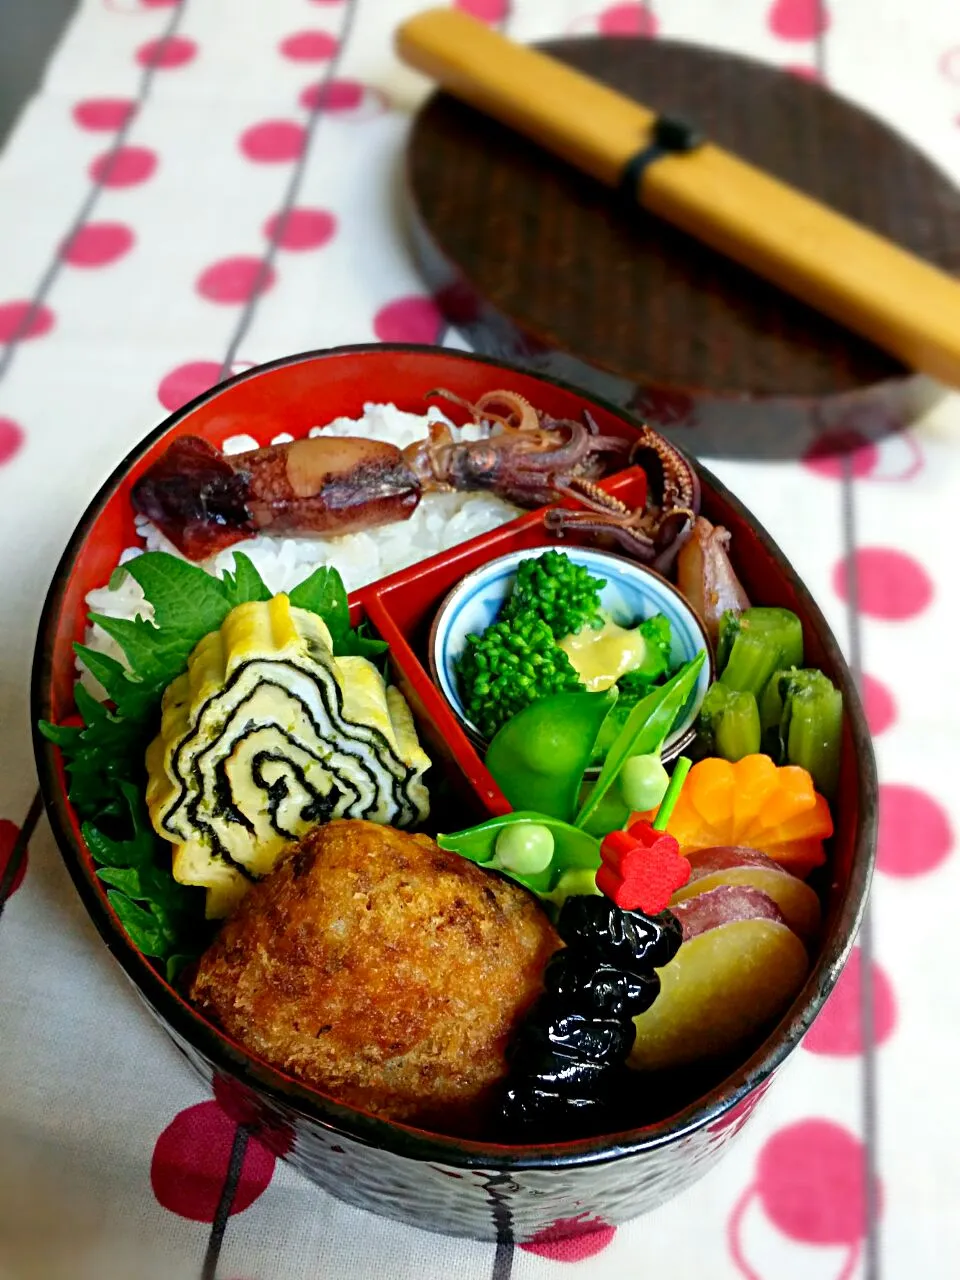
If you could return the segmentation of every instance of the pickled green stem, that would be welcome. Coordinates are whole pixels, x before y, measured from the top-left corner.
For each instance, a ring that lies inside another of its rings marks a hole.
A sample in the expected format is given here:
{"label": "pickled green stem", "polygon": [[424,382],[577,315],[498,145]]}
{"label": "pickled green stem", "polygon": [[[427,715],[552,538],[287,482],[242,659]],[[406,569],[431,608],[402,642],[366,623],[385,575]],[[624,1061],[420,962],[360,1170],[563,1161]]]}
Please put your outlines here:
{"label": "pickled green stem", "polygon": [[751,693],[734,690],[721,683],[715,683],[708,692],[701,709],[701,726],[711,751],[732,762],[760,751],[761,735],[760,717],[756,697]]}
{"label": "pickled green stem", "polygon": [[682,756],[677,759],[671,780],[651,825],[654,830],[665,831],[684,784],[692,763],[689,758]]}
{"label": "pickled green stem", "polygon": [[780,668],[800,666],[803,660],[802,626],[797,615],[786,609],[756,606],[739,615],[727,612],[721,620],[718,660],[722,683],[735,690],[750,693],[759,698],[773,673]]}
{"label": "pickled green stem", "polygon": [[785,702],[785,727],[782,720],[781,735],[786,741],[786,756],[788,763],[805,768],[811,775],[817,790],[829,799],[834,795],[838,780],[843,710],[842,695],[821,672],[802,672],[797,675],[820,678],[803,681],[791,680]]}

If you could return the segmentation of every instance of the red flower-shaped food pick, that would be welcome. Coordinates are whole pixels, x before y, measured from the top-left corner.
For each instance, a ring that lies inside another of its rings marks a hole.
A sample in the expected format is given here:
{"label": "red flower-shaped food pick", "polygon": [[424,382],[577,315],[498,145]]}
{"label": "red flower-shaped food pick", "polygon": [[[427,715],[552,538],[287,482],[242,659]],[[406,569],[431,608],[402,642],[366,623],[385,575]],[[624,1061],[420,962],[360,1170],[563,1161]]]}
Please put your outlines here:
{"label": "red flower-shaped food pick", "polygon": [[615,831],[605,837],[601,845],[602,865],[596,876],[596,886],[623,910],[638,910],[650,915],[655,915],[667,908],[674,892],[689,880],[691,869],[689,861],[679,854],[679,845],[675,838],[642,821],[636,823],[627,831]]}

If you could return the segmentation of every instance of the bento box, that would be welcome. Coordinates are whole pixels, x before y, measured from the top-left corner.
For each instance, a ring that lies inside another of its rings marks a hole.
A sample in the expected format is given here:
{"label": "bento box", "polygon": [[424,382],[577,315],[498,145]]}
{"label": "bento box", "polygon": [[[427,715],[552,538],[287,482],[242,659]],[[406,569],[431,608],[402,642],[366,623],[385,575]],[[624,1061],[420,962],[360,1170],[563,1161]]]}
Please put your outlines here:
{"label": "bento box", "polygon": [[628,415],[563,384],[491,360],[426,346],[365,346],[306,353],[260,366],[220,384],[175,412],[130,452],[91,501],[60,562],[41,617],[33,674],[35,745],[43,797],[60,852],[99,934],[155,1017],[236,1122],[334,1197],[428,1230],[498,1241],[570,1234],[642,1215],[680,1192],[718,1161],[823,1006],[852,947],[868,892],[876,841],[877,787],[870,739],[853,679],[820,610],[768,534],[713,475]]}

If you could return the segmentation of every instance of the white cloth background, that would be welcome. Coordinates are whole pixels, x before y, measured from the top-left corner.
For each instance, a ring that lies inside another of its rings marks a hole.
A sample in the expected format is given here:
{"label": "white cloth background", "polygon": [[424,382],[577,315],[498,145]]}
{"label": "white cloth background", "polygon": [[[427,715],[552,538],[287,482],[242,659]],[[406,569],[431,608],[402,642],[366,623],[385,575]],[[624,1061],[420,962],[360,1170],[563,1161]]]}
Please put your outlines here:
{"label": "white cloth background", "polygon": [[[419,4],[413,0],[85,0],[0,160],[0,872],[35,790],[27,710],[29,662],[42,598],[60,552],[91,494],[125,451],[227,357],[239,367],[308,348],[380,338],[434,341],[441,326],[405,249],[395,200],[408,118],[428,87],[393,60],[392,29]],[[697,1186],[650,1217],[567,1245],[515,1250],[515,1280],[659,1275],[772,1280],[955,1276],[960,1145],[953,1095],[960,1068],[957,928],[958,722],[955,512],[960,486],[960,400],[951,396],[906,435],[856,453],[851,485],[824,466],[716,463],[715,469],[772,532],[819,599],[842,644],[851,643],[836,568],[845,551],[844,500],[853,511],[861,590],[858,626],[884,796],[879,867],[871,915],[878,1036],[876,1154],[882,1210],[872,1250],[863,1248],[864,1056],[859,1052],[856,962],[807,1045],[795,1054],[730,1156]],[[28,872],[0,918],[0,1278],[13,1280],[177,1280],[198,1275],[211,1230],[201,1211],[224,1173],[223,1120],[165,1036],[149,1019],[88,923],[43,821],[31,839]],[[616,30],[697,40],[803,70],[820,61],[830,85],[892,122],[949,172],[960,178],[960,11],[955,0],[729,0],[656,0],[655,5],[558,0],[463,0],[522,40],[572,31]],[[406,1229],[344,1206],[254,1151],[245,1170],[253,1202],[228,1222],[217,1275],[227,1280],[305,1280],[309,1277],[491,1277],[494,1248]],[[302,246],[277,251],[274,280],[239,336],[245,263],[205,275],[212,264],[264,254],[264,222],[280,207],[307,116],[302,93],[326,77],[326,101],[297,198]],[[130,119],[123,162],[108,185],[93,185],[90,167],[112,146],[125,105],[144,90],[148,96]],[[37,334],[18,333],[18,321],[47,278]],[[177,24],[160,67],[145,49]],[[102,226],[58,250],[78,219]]]}

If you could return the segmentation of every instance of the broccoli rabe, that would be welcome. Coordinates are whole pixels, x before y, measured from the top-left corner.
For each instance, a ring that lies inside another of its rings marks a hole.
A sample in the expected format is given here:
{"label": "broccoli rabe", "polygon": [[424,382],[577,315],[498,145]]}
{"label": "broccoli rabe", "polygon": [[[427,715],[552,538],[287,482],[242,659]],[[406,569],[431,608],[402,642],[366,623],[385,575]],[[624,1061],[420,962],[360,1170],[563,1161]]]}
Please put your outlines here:
{"label": "broccoli rabe", "polygon": [[638,630],[647,642],[648,652],[641,669],[648,672],[659,665],[657,675],[664,674],[670,669],[672,640],[669,618],[662,614],[656,614],[640,623]]}
{"label": "broccoli rabe", "polygon": [[[576,669],[558,642],[587,628],[600,630],[607,620],[600,607],[600,594],[605,582],[562,553],[551,550],[519,563],[511,593],[501,608],[497,620],[480,635],[470,634],[457,665],[457,681],[465,713],[485,739],[490,740],[503,724],[523,708],[550,694],[579,691],[585,687]],[[646,642],[642,663],[617,681],[619,697],[615,713],[622,723],[631,708],[670,672],[671,631],[668,619],[660,613],[640,623],[638,629]]]}
{"label": "broccoli rabe", "polygon": [[480,635],[470,634],[456,670],[465,713],[485,738],[490,741],[504,723],[527,706],[551,694],[581,690],[583,685],[568,657],[557,644],[550,628],[542,618],[527,614],[493,624]]}
{"label": "broccoli rabe", "polygon": [[600,593],[606,581],[593,576],[584,566],[577,564],[564,554],[551,550],[534,559],[521,561],[518,567],[512,593],[502,608],[498,620],[503,623],[530,616],[537,617],[547,624],[554,638],[558,640],[581,631],[585,627],[600,629],[605,621],[600,608]]}

